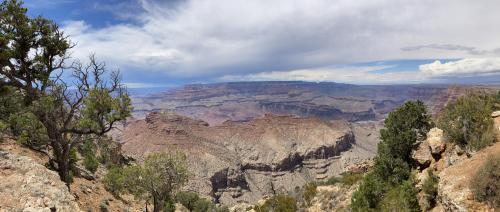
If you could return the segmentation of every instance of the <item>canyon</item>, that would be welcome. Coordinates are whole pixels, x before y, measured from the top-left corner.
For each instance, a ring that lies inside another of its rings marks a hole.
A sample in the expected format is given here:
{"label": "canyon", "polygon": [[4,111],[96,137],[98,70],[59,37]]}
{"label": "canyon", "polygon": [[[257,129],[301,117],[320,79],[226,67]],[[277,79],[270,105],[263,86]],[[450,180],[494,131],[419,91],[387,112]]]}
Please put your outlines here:
{"label": "canyon", "polygon": [[454,100],[471,89],[489,89],[485,87],[430,85],[354,85],[334,83],[290,82],[239,82],[233,83],[204,84],[190,85],[147,96],[133,96],[134,117],[127,122],[118,138],[125,154],[140,161],[150,152],[169,151],[183,151],[188,157],[188,162],[192,176],[185,190],[194,191],[225,205],[256,202],[264,197],[282,193],[288,193],[312,181],[321,181],[348,171],[348,167],[367,161],[375,155],[379,130],[383,125],[383,119],[390,111],[409,100],[421,100],[427,105],[432,114],[436,114],[450,101]]}

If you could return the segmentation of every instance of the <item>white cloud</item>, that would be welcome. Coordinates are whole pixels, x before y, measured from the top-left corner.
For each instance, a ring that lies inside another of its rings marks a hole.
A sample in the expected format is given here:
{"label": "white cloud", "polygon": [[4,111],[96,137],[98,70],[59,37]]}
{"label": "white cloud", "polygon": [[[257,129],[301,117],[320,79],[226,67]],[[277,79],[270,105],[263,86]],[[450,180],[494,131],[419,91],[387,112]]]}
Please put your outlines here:
{"label": "white cloud", "polygon": [[443,63],[438,60],[432,63],[428,64],[420,65],[419,68],[422,73],[432,76],[468,76],[472,75],[483,74],[500,73],[500,57],[495,58],[471,58],[448,62]]}
{"label": "white cloud", "polygon": [[[291,70],[314,70],[314,67],[323,67],[372,61],[439,58],[444,59],[473,57],[476,50],[500,47],[500,27],[491,27],[498,25],[500,5],[497,0],[485,0],[480,3],[467,0],[445,0],[441,1],[423,0],[362,0],[358,1],[346,0],[313,0],[309,1],[291,0],[257,0],[253,1],[241,0],[187,0],[175,6],[145,0],[141,0],[143,8],[137,18],[138,24],[119,24],[97,29],[81,21],[72,21],[64,24],[64,28],[78,44],[74,55],[83,59],[89,52],[94,52],[101,58],[112,64],[117,64],[124,70],[161,71],[173,76],[190,77],[255,76],[268,70],[284,71]],[[484,57],[496,57],[499,51],[480,52]],[[371,75],[375,79],[385,80],[392,74],[380,75]],[[320,78],[326,73],[319,73],[314,78]],[[427,46],[427,44],[447,44],[445,45]],[[329,75],[325,78],[335,78]]]}
{"label": "white cloud", "polygon": [[346,83],[369,84],[379,84],[402,83],[420,83],[430,79],[419,73],[411,71],[403,72],[377,73],[376,71],[393,67],[391,66],[349,66],[347,67],[338,67],[334,68],[328,67],[312,69],[304,69],[288,71],[280,71],[262,72],[254,74],[240,75],[227,75],[218,79],[221,81],[272,81],[279,80],[302,81],[324,82],[328,81],[332,81]]}

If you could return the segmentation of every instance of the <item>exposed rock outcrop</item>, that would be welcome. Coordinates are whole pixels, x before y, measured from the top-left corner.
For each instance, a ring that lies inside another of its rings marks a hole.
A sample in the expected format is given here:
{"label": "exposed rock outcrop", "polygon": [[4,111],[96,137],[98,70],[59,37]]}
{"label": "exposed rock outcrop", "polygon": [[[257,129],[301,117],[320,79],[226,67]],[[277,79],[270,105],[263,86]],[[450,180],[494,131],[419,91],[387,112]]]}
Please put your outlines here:
{"label": "exposed rock outcrop", "polygon": [[430,151],[433,156],[440,156],[440,155],[446,148],[446,138],[444,135],[444,131],[438,128],[433,128],[428,132],[426,141],[427,141],[431,151]]}
{"label": "exposed rock outcrop", "polygon": [[133,122],[128,124],[124,131],[123,149],[125,153],[139,158],[148,152],[176,149],[184,151],[188,156],[189,166],[194,175],[190,181],[187,189],[196,191],[226,205],[233,205],[243,202],[253,203],[264,196],[290,191],[311,181],[324,179],[341,173],[347,165],[356,162],[356,160],[341,160],[343,154],[352,148],[355,143],[354,135],[347,123],[339,121],[335,122],[325,122],[318,119],[269,115],[247,122],[233,122],[229,121],[219,126],[209,126],[205,122],[169,113],[154,112],[148,115],[146,119]]}
{"label": "exposed rock outcrop", "polygon": [[37,163],[28,157],[20,156],[10,153],[0,151],[0,211],[52,211],[71,212],[80,211],[78,204],[75,202],[75,198],[71,195],[66,186],[59,178],[58,174]]}
{"label": "exposed rock outcrop", "polygon": [[[469,187],[472,180],[481,180],[479,179],[473,179],[477,169],[483,165],[489,155],[500,155],[500,143],[498,142],[491,146],[481,150],[468,157],[464,150],[458,146],[447,143],[445,137],[440,129],[435,128],[430,130],[425,141],[421,142],[417,148],[413,153],[413,158],[419,166],[420,171],[416,173],[417,183],[417,188],[421,189],[423,183],[428,177],[428,170],[432,170],[439,179],[438,188],[437,205],[433,211],[493,211],[495,210],[486,204],[474,200],[474,195]],[[421,206],[428,206],[424,197],[426,195],[421,192],[418,196]],[[495,117],[495,123],[500,122],[500,117]]]}

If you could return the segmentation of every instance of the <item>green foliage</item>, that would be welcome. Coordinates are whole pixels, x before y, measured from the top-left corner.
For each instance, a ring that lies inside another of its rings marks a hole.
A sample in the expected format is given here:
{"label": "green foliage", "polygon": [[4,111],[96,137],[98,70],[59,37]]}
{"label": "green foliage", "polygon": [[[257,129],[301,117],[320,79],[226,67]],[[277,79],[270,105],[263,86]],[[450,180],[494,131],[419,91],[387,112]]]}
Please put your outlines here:
{"label": "green foliage", "polygon": [[349,186],[351,186],[355,184],[361,180],[363,179],[364,174],[362,173],[347,172],[342,174],[341,173],[341,178],[340,182],[344,185]]}
{"label": "green foliage", "polygon": [[[12,88],[13,87],[5,86],[0,88],[0,142],[5,134],[9,133],[10,125],[10,120],[12,115],[20,112],[20,110],[22,107],[22,99],[21,95]],[[20,131],[17,128],[16,131]]]}
{"label": "green foliage", "polygon": [[323,183],[326,185],[334,185],[341,182],[341,178],[336,176],[334,176],[329,178]]}
{"label": "green foliage", "polygon": [[317,193],[317,184],[313,182],[309,183],[308,182],[305,186],[304,184],[303,199],[305,201],[306,205],[310,205],[311,203],[311,202],[316,195]]}
{"label": "green foliage", "polygon": [[498,105],[500,102],[500,98],[497,96],[476,92],[474,93],[468,93],[467,95],[460,97],[457,101],[447,105],[439,116],[437,122],[439,128],[443,129],[443,130],[450,141],[462,146],[465,146],[471,149],[476,150],[486,147],[495,141],[495,130],[493,125],[493,121],[490,116],[493,111]]}
{"label": "green foliage", "polygon": [[122,168],[112,168],[105,177],[104,182],[109,191],[116,194],[127,192],[139,198],[147,200],[153,200],[155,211],[162,211],[166,201],[174,196],[175,192],[179,189],[188,181],[188,174],[185,155],[181,153],[170,154],[168,153],[153,153],[148,155],[146,159],[142,165],[129,166]]}
{"label": "green foliage", "polygon": [[428,173],[428,177],[423,183],[422,187],[422,191],[426,194],[434,198],[437,196],[438,189],[437,186],[439,182],[438,178],[437,177],[432,171],[433,170],[429,170]]}
{"label": "green foliage", "polygon": [[[112,72],[108,77],[104,63],[97,62],[94,56],[89,57],[89,63],[84,65],[76,60],[70,65],[66,61],[70,59],[69,51],[73,46],[66,35],[59,28],[55,22],[41,17],[32,18],[27,15],[27,9],[23,7],[23,2],[15,0],[3,0],[0,6],[0,120],[4,125],[9,124],[15,136],[24,144],[30,147],[43,148],[48,145],[47,150],[51,150],[53,157],[49,163],[59,174],[61,179],[69,184],[71,178],[72,164],[71,152],[82,143],[81,137],[90,136],[99,137],[110,131],[115,123],[124,119],[130,115],[131,107],[130,99],[122,84],[119,72]],[[73,70],[73,77],[71,86],[61,78],[62,70]],[[94,158],[88,158],[85,162],[93,167]]]}
{"label": "green foliage", "polygon": [[10,115],[9,120],[9,124],[13,135],[17,137],[17,141],[26,146],[37,149],[43,148],[44,146],[48,144],[48,139],[47,132],[43,125],[32,112],[19,112],[14,114]]}
{"label": "green foliage", "polygon": [[92,140],[88,140],[83,144],[82,151],[82,156],[84,157],[83,164],[85,168],[86,169],[91,172],[94,173],[95,173],[99,165],[98,158],[97,160],[96,153],[96,149],[95,145]]}
{"label": "green foliage", "polygon": [[386,184],[376,177],[373,173],[368,173],[370,174],[366,175],[357,191],[353,195],[351,203],[351,208],[355,211],[376,211],[379,203],[385,193],[387,188]]}
{"label": "green foliage", "polygon": [[380,203],[380,211],[391,211],[412,212],[417,212],[421,211],[419,206],[417,197],[416,196],[418,193],[417,189],[414,186],[414,184],[411,179],[404,182],[399,186],[393,188],[387,192],[383,198]]}
{"label": "green foliage", "polygon": [[494,156],[489,156],[487,160],[483,166],[479,168],[479,169],[471,180],[470,187],[474,194],[477,200],[487,202],[496,208],[500,208],[500,158],[499,154]]}
{"label": "green foliage", "polygon": [[197,193],[191,192],[187,192],[181,191],[176,194],[175,199],[176,201],[184,206],[191,211],[193,211],[197,203],[200,199],[199,195]]}
{"label": "green foliage", "polygon": [[342,185],[351,186],[363,179],[364,173],[348,172],[344,172],[346,173],[342,173],[340,177],[336,177],[336,176],[328,178],[327,181],[326,181],[321,184],[330,185],[334,185],[338,183],[341,183]]}
{"label": "green foliage", "polygon": [[[385,122],[385,128],[380,131],[381,135],[381,140],[378,146],[373,172],[365,176],[358,190],[353,194],[351,206],[354,211],[377,211],[381,210],[398,211],[412,211],[418,208],[418,201],[416,201],[416,192],[411,179],[411,172],[412,164],[411,153],[415,144],[418,139],[425,139],[426,134],[434,126],[425,106],[422,101],[409,101],[389,114]],[[390,204],[397,201],[396,205]]]}
{"label": "green foliage", "polygon": [[125,189],[125,176],[123,167],[115,166],[109,168],[108,172],[105,176],[103,180],[106,190],[113,194],[114,196],[118,197]]}
{"label": "green foliage", "polygon": [[409,101],[389,114],[384,123],[385,128],[380,130],[381,144],[383,144],[383,151],[382,153],[379,146],[378,155],[383,154],[393,158],[401,158],[404,162],[411,163],[411,151],[413,150],[413,146],[418,138],[425,138],[426,134],[433,126],[431,118],[427,111],[426,107],[422,101]]}
{"label": "green foliage", "polygon": [[285,195],[278,195],[270,198],[261,206],[255,206],[254,209],[257,212],[293,212],[298,211],[297,203],[295,198]]}

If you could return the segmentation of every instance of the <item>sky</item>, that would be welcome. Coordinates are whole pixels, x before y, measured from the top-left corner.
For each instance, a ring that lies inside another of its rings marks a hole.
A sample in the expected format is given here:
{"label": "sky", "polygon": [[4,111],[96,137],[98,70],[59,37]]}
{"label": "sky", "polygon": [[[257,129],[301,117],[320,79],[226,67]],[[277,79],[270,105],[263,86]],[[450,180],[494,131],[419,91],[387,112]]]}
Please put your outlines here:
{"label": "sky", "polygon": [[355,0],[142,0],[24,0],[31,16],[41,15],[56,21],[77,46],[71,50],[74,57],[84,60],[89,54],[94,53],[112,69],[120,69],[125,83],[130,87],[166,87],[194,83],[205,83],[235,81],[252,81],[297,80],[317,82],[326,81],[360,84],[454,83],[500,84],[500,2],[496,0]]}

